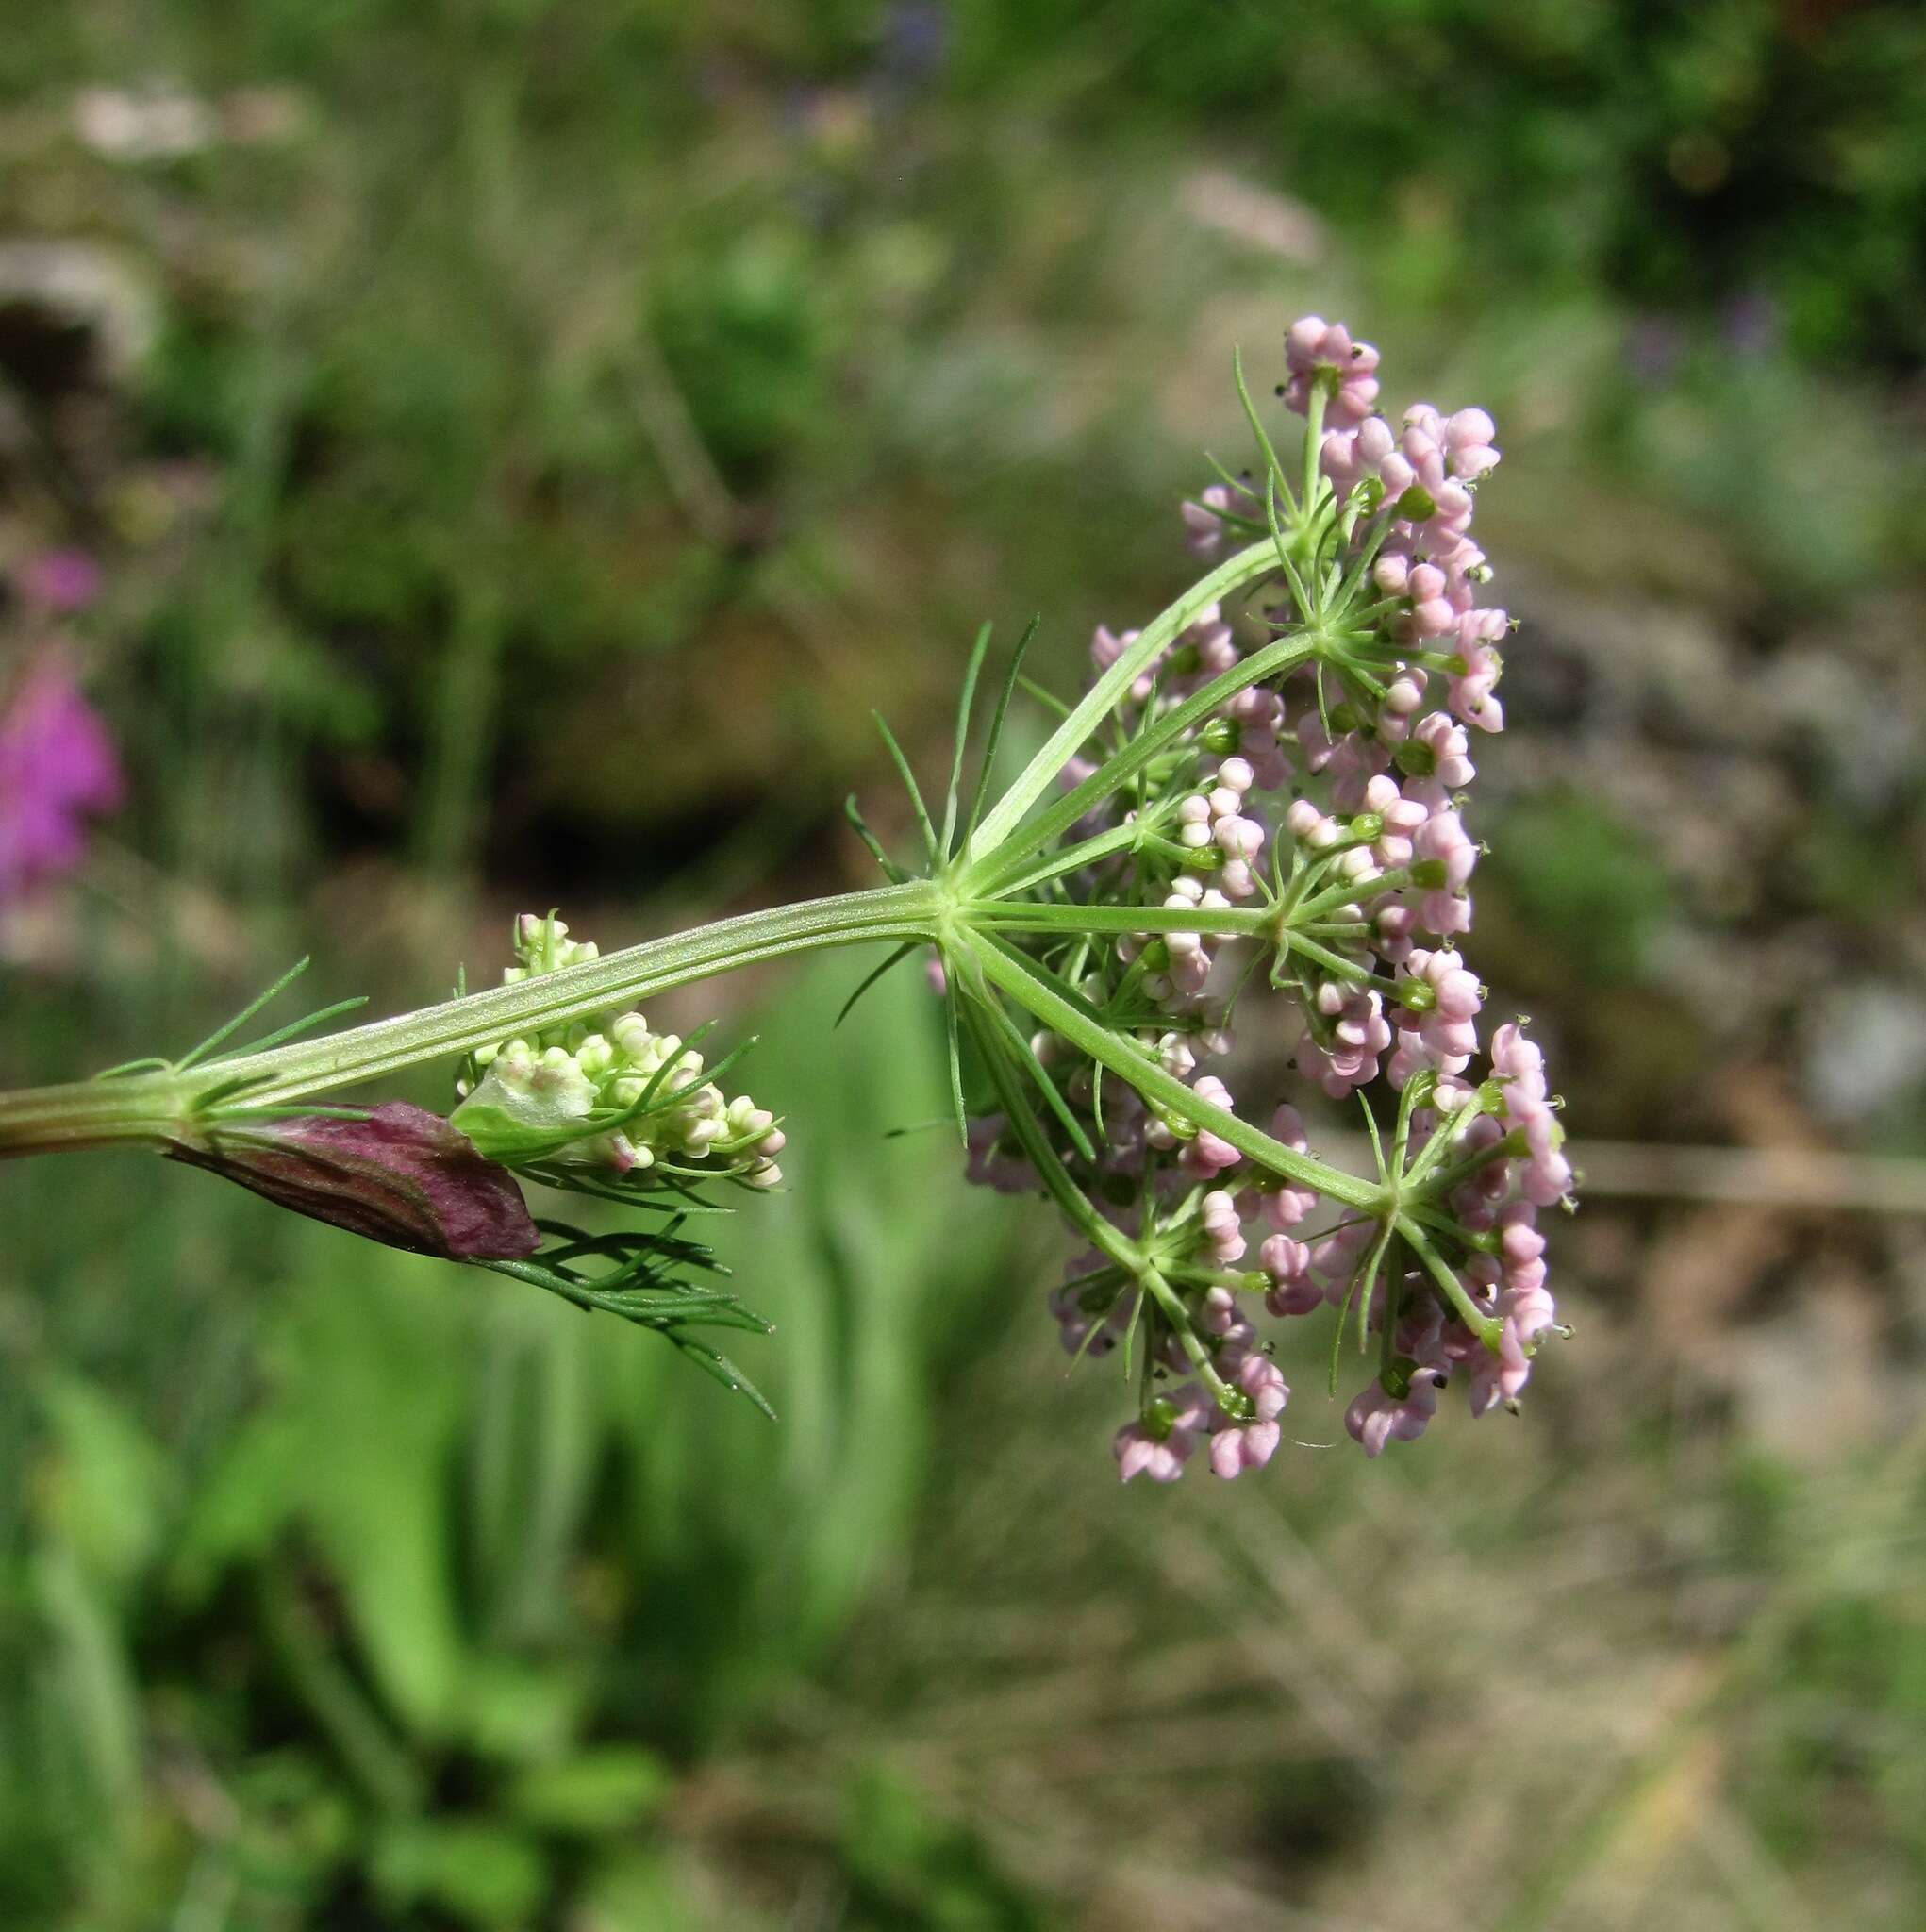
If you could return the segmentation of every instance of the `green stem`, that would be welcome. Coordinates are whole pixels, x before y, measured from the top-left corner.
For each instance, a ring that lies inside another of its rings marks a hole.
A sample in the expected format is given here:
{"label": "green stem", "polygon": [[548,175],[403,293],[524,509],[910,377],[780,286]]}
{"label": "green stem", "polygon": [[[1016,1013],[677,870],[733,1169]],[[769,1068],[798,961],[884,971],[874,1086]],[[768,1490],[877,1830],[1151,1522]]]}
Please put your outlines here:
{"label": "green stem", "polygon": [[959,918],[974,930],[1126,934],[1191,930],[1211,937],[1235,938],[1275,933],[1278,915],[1269,908],[1153,907],[1058,905],[993,900],[964,903],[958,909]]}
{"label": "green stem", "polygon": [[1093,774],[1027,825],[1012,830],[1000,853],[982,855],[967,871],[971,886],[975,891],[1007,891],[1006,878],[1021,870],[1030,856],[1065,833],[1126,783],[1171,741],[1220,708],[1230,698],[1250,686],[1289,671],[1315,654],[1318,640],[1306,633],[1293,633],[1266,645],[1167,712],[1105,760]]}
{"label": "green stem", "polygon": [[[1430,1197],[1444,1201],[1471,1175],[1496,1159],[1514,1158],[1523,1150],[1512,1144],[1509,1136],[1486,1146],[1433,1174],[1429,1174],[1429,1156],[1439,1136],[1434,1135],[1407,1179],[1407,1185],[1428,1179],[1425,1192]],[[1456,1118],[1441,1124],[1441,1129],[1457,1125]]]}
{"label": "green stem", "polygon": [[1303,955],[1319,963],[1333,975],[1361,987],[1394,988],[1395,983],[1384,980],[1354,960],[1349,960],[1296,929],[1291,929],[1285,936],[1288,950]]}
{"label": "green stem", "polygon": [[1145,1268],[1140,1278],[1145,1290],[1158,1305],[1190,1363],[1208,1389],[1217,1407],[1225,1414],[1241,1418],[1250,1415],[1249,1400],[1226,1383],[1196,1331],[1185,1305],[1155,1268]]}
{"label": "green stem", "polygon": [[1382,1187],[1301,1154],[1203,1098],[1107,1028],[1086,1016],[991,937],[966,931],[965,941],[988,978],[1048,1027],[1135,1087],[1142,1095],[1220,1136],[1261,1167],[1348,1206],[1376,1213],[1385,1204]]}
{"label": "green stem", "polygon": [[1066,874],[1098,863],[1119,852],[1135,848],[1144,833],[1139,822],[1113,827],[1076,845],[1048,854],[1001,886],[1000,892],[1011,897],[1032,891]]}
{"label": "green stem", "polygon": [[1498,1352],[1503,1324],[1479,1308],[1453,1271],[1443,1260],[1413,1219],[1401,1215],[1395,1225],[1465,1324],[1493,1354]]}
{"label": "green stem", "polygon": [[[1315,925],[1320,915],[1333,907],[1374,897],[1405,888],[1410,882],[1408,872],[1401,870],[1383,874],[1376,877],[1363,882],[1346,879],[1333,886],[1321,887],[1309,898],[1299,902],[1293,908],[1293,923],[1300,921]],[[1335,853],[1352,849],[1368,841],[1352,841],[1331,849]]]}
{"label": "green stem", "polygon": [[358,1084],[416,1064],[632,1004],[677,987],[762,960],[816,948],[875,942],[932,942],[944,924],[944,893],[928,881],[912,881],[724,920],[516,984],[501,986],[336,1034],[199,1066],[0,1095],[0,1157],[138,1141],[164,1141],[179,1134],[212,1095],[233,1090],[251,1107],[280,1104]]}
{"label": "green stem", "polygon": [[1074,1183],[1048,1140],[1011,1065],[1007,1061],[984,1014],[990,998],[983,989],[965,1008],[965,1017],[980,1055],[996,1088],[1005,1116],[1047,1191],[1074,1227],[1093,1245],[1135,1278],[1142,1264],[1135,1243],[1096,1212],[1087,1196]]}
{"label": "green stem", "polygon": [[997,849],[1010,837],[1031,808],[1055,781],[1057,774],[1118,708],[1137,677],[1206,608],[1251,583],[1271,575],[1277,565],[1274,548],[1267,538],[1237,553],[1160,613],[1096,682],[1014,781],[978,828],[966,856],[976,859]]}

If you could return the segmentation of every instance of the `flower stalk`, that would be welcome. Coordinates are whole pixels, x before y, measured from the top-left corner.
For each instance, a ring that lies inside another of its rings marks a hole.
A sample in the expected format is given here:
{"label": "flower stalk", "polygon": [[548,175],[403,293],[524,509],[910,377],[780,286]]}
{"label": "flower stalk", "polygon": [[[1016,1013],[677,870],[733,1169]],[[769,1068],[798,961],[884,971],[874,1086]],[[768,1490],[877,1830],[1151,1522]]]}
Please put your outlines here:
{"label": "flower stalk", "polygon": [[758,962],[827,947],[888,941],[934,942],[942,893],[929,880],[916,880],[731,918],[595,958],[533,980],[465,994],[431,1007],[313,1040],[237,1055],[190,1068],[168,1066],[68,1085],[0,1094],[0,1157],[143,1142],[165,1143],[210,1115],[243,1105],[249,1110],[298,1103],[356,1088],[415,1065],[477,1050],[512,1035],[560,1025]]}

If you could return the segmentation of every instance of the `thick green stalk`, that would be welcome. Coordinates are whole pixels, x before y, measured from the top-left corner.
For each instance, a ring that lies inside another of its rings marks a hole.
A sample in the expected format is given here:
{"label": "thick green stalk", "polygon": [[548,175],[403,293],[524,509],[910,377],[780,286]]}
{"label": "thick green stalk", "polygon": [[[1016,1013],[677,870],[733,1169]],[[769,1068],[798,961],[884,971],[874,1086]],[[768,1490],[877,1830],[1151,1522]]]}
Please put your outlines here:
{"label": "thick green stalk", "polygon": [[848,944],[934,941],[940,930],[944,895],[927,881],[912,881],[724,920],[516,984],[501,986],[336,1034],[197,1066],[0,1095],[0,1156],[164,1139],[191,1121],[198,1108],[230,1093],[248,1106],[282,1105],[362,1083],[412,1065],[635,1003],[679,986],[786,954]]}
{"label": "thick green stalk", "polygon": [[1064,934],[1135,934],[1188,931],[1222,938],[1280,935],[1280,915],[1273,908],[1092,906],[989,899],[965,902],[958,909],[958,920],[974,930]]}

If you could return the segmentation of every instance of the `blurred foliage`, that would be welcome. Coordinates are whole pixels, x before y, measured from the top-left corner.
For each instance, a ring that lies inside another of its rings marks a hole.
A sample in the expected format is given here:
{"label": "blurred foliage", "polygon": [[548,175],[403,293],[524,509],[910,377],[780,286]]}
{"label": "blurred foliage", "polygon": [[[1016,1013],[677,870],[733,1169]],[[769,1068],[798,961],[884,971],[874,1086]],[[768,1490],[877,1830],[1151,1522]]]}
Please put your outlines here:
{"label": "blurred foliage", "polygon": [[[1718,519],[1789,590],[1825,595],[1926,545],[1870,420],[1831,391],[1918,369],[1926,353],[1926,25],[1905,6],[1368,4],[1337,10],[1210,0],[681,8],[646,0],[574,5],[160,5],[123,36],[109,9],[27,0],[0,77],[21,103],[59,103],[74,87],[191,77],[209,97],[207,142],[144,162],[81,154],[21,108],[0,222],[103,247],[157,318],[107,449],[82,379],[44,399],[55,442],[79,415],[77,467],[117,466],[94,508],[147,565],[125,572],[119,625],[158,757],[220,797],[243,785],[226,741],[261,733],[311,760],[243,855],[184,824],[172,855],[239,889],[357,839],[458,863],[490,847],[520,867],[560,844],[605,871],[623,823],[650,817],[658,873],[771,809],[824,815],[858,750],[837,695],[856,658],[901,708],[934,713],[952,654],[888,649],[906,623],[954,639],[1005,598],[999,554],[1021,542],[1032,582],[1121,570],[1195,440],[1125,430],[1187,307],[1261,289],[1269,308],[1329,283],[1314,236],[1268,263],[1239,202],[1182,231],[1150,206],[1184,140],[1367,243],[1337,278],[1365,311],[1422,318],[1434,356],[1501,313],[1517,348],[1484,357],[1486,388],[1563,380],[1572,429],[1641,480]],[[792,708],[732,714],[722,693],[784,676],[799,652],[828,680]],[[719,734],[739,756],[728,795],[692,811]],[[932,555],[927,533],[966,518],[995,556]],[[1066,390],[1056,346],[1108,334],[1096,369]]]}
{"label": "blurred foliage", "polygon": [[[74,627],[138,788],[84,887],[2,933],[0,1078],[54,1078],[191,1037],[272,960],[313,945],[331,991],[420,999],[507,906],[557,904],[601,938],[861,876],[836,808],[879,774],[867,709],[938,745],[970,631],[1045,610],[1038,674],[1067,688],[1093,621],[1129,622],[1178,582],[1171,496],[1241,444],[1222,370],[1305,307],[1343,314],[1386,347],[1393,393],[1491,403],[1508,457],[1480,520],[1526,625],[1505,689],[1517,730],[1485,754],[1479,967],[1540,1021],[1585,1133],[1816,1136],[1785,1091],[1821,1064],[1858,1100],[1825,1131],[1926,1149],[1926,1080],[1906,1073],[1922,848],[1919,383],[1926,361],[1926,13],[1896,0],[12,0],[0,39],[0,569],[56,541],[96,552],[109,591]],[[822,1046],[857,959],[779,990],[752,1085],[791,1114],[794,1191],[731,1225],[727,1254],[778,1333],[749,1365],[782,1414],[774,1430],[638,1336],[108,1158],[0,1173],[0,1921],[61,1928],[922,1928],[1406,1923],[1415,1881],[1519,1928],[1631,1924],[1914,1925],[1926,1884],[1916,1744],[1920,1689],[1916,1246],[1828,1219],[1782,1229],[1590,1207],[1560,1250],[1586,1333],[1530,1419],[1369,1472],[1308,1450],[1270,1486],[1150,1500],[1105,1484],[1106,1385],[1069,1391],[1035,1320],[1027,1224],[955,1187],[943,1111],[929,1007],[909,970]],[[184,96],[202,131],[162,153],[83,139],[85,89],[121,122]],[[1816,978],[1883,1026],[1843,1038]],[[1495,1631],[1530,1677],[1489,1670]]]}
{"label": "blurred foliage", "polygon": [[[674,1767],[733,1737],[770,1689],[815,1663],[889,1562],[919,1496],[936,1390],[1021,1234],[992,1200],[958,1202],[938,1182],[955,1157],[935,1136],[881,1137],[940,1111],[944,1089],[931,1002],[906,976],[877,990],[865,1009],[867,1050],[824,1074],[819,1049],[849,974],[830,967],[792,991],[757,1070],[764,1090],[812,1120],[794,1187],[719,1237],[734,1266],[781,1315],[766,1377],[783,1414],[776,1428],[628,1333],[552,1314],[519,1292],[255,1216],[260,1317],[227,1413],[197,1457],[172,1461],[129,1404],[62,1363],[53,1338],[16,1369],[32,1397],[26,1531],[4,1573],[8,1710],[0,1803],[11,1857],[0,1883],[9,1924],[73,1898],[88,1925],[146,1925],[155,1895],[193,1883],[197,1858],[221,1868],[235,1924],[327,1923],[429,1907],[466,1925],[525,1925],[559,1887],[602,1884],[591,1850],[606,1839],[628,1850],[674,1792]],[[864,1784],[849,1803],[889,1826],[829,1841],[884,1924],[1033,1925],[980,1848],[919,1815],[913,1794]],[[148,1289],[164,1298],[174,1257],[163,1254]]]}
{"label": "blurred foliage", "polygon": [[1723,0],[1682,8],[1664,0],[1367,0],[1339,8],[1254,6],[1220,0],[1204,6],[978,3],[963,9],[960,58],[976,84],[993,91],[1021,61],[1061,62],[1067,42],[1104,76],[1096,118],[1140,124],[1143,115],[1213,116],[1228,143],[1260,135],[1279,182],[1358,227],[1391,227],[1384,284],[1406,303],[1482,308],[1489,285],[1603,289],[1637,308],[1734,331],[1785,326],[1801,357],[1910,371],[1926,356],[1926,141],[1918,108],[1926,61],[1926,24],[1911,6]]}
{"label": "blurred foliage", "polygon": [[1637,977],[1667,912],[1671,889],[1666,872],[1631,830],[1583,795],[1551,793],[1518,805],[1506,816],[1504,842],[1492,866],[1519,917],[1535,929],[1586,935],[1589,944],[1572,963],[1586,981],[1606,986]]}

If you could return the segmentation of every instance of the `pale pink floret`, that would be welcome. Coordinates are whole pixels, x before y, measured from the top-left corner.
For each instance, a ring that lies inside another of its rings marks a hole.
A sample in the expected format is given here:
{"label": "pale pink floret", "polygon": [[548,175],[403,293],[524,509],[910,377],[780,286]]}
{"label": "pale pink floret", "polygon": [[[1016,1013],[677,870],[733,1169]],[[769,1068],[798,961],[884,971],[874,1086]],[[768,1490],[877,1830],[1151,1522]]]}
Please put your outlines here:
{"label": "pale pink floret", "polygon": [[[1184,1172],[1195,1179],[1211,1180],[1219,1173],[1237,1164],[1243,1158],[1237,1148],[1208,1128],[1200,1125],[1194,1139],[1185,1143],[1178,1160]],[[1194,1082],[1193,1091],[1198,1097],[1227,1111],[1234,1110],[1233,1097],[1221,1080],[1213,1075],[1205,1075]]]}
{"label": "pale pink floret", "polygon": [[[1428,993],[1432,1004],[1426,1010],[1402,1009],[1398,1023],[1402,1032],[1416,1033],[1430,1052],[1442,1059],[1465,1060],[1478,1049],[1475,1021],[1482,1006],[1483,990],[1474,974],[1469,972],[1455,950],[1441,948],[1434,951],[1413,950],[1401,976],[1401,983],[1412,982]],[[1452,1067],[1453,1073],[1463,1071],[1462,1065]]]}
{"label": "pale pink floret", "polygon": [[1465,890],[1474,870],[1479,853],[1455,811],[1448,809],[1435,813],[1413,836],[1413,866],[1424,868],[1420,875],[1423,887],[1416,905],[1417,917],[1421,927],[1444,938],[1469,928],[1469,902]]}
{"label": "pale pink floret", "polygon": [[1444,1370],[1422,1366],[1412,1373],[1409,1392],[1403,1399],[1394,1397],[1375,1381],[1355,1397],[1346,1411],[1346,1430],[1363,1446],[1368,1457],[1376,1458],[1390,1440],[1412,1441],[1420,1436],[1436,1411],[1438,1387],[1447,1379]]}
{"label": "pale pink floret", "polygon": [[1282,1233],[1268,1238],[1259,1248],[1259,1259],[1271,1284],[1264,1298],[1267,1311],[1278,1317],[1309,1313],[1324,1304],[1323,1289],[1311,1275],[1311,1251],[1305,1243]]}
{"label": "pale pink floret", "polygon": [[1314,1080],[1331,1098],[1341,1098],[1378,1076],[1381,1056],[1392,1046],[1393,1032],[1383,1014],[1381,997],[1374,991],[1362,991],[1326,980],[1317,992],[1319,1010],[1330,1024],[1328,1044],[1307,1022],[1296,1048],[1294,1063],[1304,1077]]}
{"label": "pale pink floret", "polygon": [[[1319,1197],[1314,1191],[1285,1183],[1274,1190],[1258,1194],[1262,1211],[1271,1227],[1282,1232],[1297,1225],[1314,1210]],[[1295,1108],[1285,1102],[1274,1110],[1270,1136],[1294,1152],[1308,1155],[1309,1141],[1301,1115]]]}
{"label": "pale pink floret", "polygon": [[[1206,1291],[1198,1312],[1198,1324],[1204,1332],[1215,1337],[1234,1359],[1256,1346],[1257,1338],[1254,1326],[1244,1314],[1236,1295],[1227,1288],[1217,1284]],[[1180,1347],[1172,1363],[1174,1367],[1187,1367],[1187,1359]]]}
{"label": "pale pink floret", "polygon": [[1237,1423],[1220,1413],[1214,1419],[1209,1456],[1214,1473],[1222,1479],[1234,1479],[1247,1469],[1263,1467],[1272,1457],[1281,1439],[1280,1416],[1288,1401],[1289,1390],[1276,1365],[1261,1353],[1245,1356],[1230,1377],[1236,1387],[1252,1401],[1255,1412],[1254,1419]]}
{"label": "pale pink floret", "polygon": [[1470,1357],[1471,1375],[1470,1406],[1474,1416],[1481,1416],[1497,1405],[1515,1405],[1526,1385],[1537,1339],[1554,1324],[1555,1312],[1552,1296],[1542,1288],[1505,1294],[1501,1303],[1502,1324],[1498,1354],[1481,1347]]}
{"label": "pale pink floret", "polygon": [[1320,472],[1332,484],[1336,497],[1341,502],[1369,473],[1367,466],[1358,458],[1356,431],[1332,430],[1325,434],[1320,445],[1319,463]]}
{"label": "pale pink floret", "polygon": [[1548,1094],[1542,1052],[1515,1025],[1505,1025],[1494,1037],[1491,1058],[1493,1074],[1504,1082],[1505,1119],[1524,1132],[1528,1155],[1519,1178],[1520,1191],[1527,1200],[1541,1208],[1554,1205],[1570,1192],[1575,1177],[1562,1150],[1563,1134]]}
{"label": "pale pink floret", "polygon": [[1301,414],[1307,414],[1313,384],[1321,380],[1330,388],[1327,419],[1336,425],[1358,425],[1370,416],[1380,387],[1374,375],[1379,358],[1374,346],[1353,342],[1343,324],[1326,324],[1321,317],[1307,316],[1293,324],[1285,337],[1288,375],[1285,398],[1287,408]]}
{"label": "pale pink floret", "polygon": [[1441,1054],[1417,1032],[1401,1027],[1397,1037],[1397,1045],[1386,1063],[1386,1076],[1394,1090],[1402,1091],[1418,1074],[1427,1071],[1438,1076],[1438,1093],[1449,1096],[1457,1105],[1469,1092],[1459,1077],[1468,1070],[1470,1054]]}
{"label": "pale pink floret", "polygon": [[1406,793],[1435,812],[1447,808],[1451,794],[1469,785],[1475,776],[1475,768],[1468,756],[1469,742],[1464,727],[1444,711],[1435,711],[1420,719],[1412,729],[1411,741],[1431,755],[1432,770],[1428,776],[1406,780]]}
{"label": "pale pink floret", "polygon": [[1449,702],[1453,714],[1463,722],[1491,734],[1503,730],[1503,708],[1493,693],[1503,673],[1503,658],[1495,646],[1508,634],[1510,619],[1503,610],[1493,608],[1470,608],[1456,617],[1456,648],[1466,671],[1448,676]]}
{"label": "pale pink floret", "polygon": [[1453,476],[1463,480],[1476,480],[1500,461],[1500,452],[1492,446],[1496,431],[1492,419],[1486,411],[1473,408],[1457,411],[1443,424],[1443,441],[1447,455],[1447,466]]}
{"label": "pale pink floret", "polygon": [[1446,810],[1433,814],[1413,835],[1414,860],[1442,867],[1441,884],[1450,891],[1460,891],[1468,884],[1477,862],[1477,847],[1464,828],[1462,821],[1455,811]]}
{"label": "pale pink floret", "polygon": [[1200,1204],[1200,1224],[1203,1251],[1213,1264],[1220,1267],[1230,1267],[1242,1257],[1247,1250],[1236,1198],[1228,1190],[1217,1189],[1204,1193]]}
{"label": "pale pink floret", "polygon": [[1509,1022],[1498,1028],[1493,1038],[1490,1058],[1494,1075],[1510,1082],[1509,1094],[1542,1102],[1549,1098],[1542,1050],[1524,1033],[1521,1025]]}
{"label": "pale pink floret", "polygon": [[1532,1202],[1521,1200],[1509,1204],[1499,1216],[1500,1259],[1506,1288],[1518,1292],[1536,1291],[1544,1287],[1547,1273],[1543,1257],[1547,1243],[1544,1235],[1536,1225],[1536,1208]]}
{"label": "pale pink floret", "polygon": [[1252,492],[1240,486],[1234,491],[1228,484],[1215,483],[1203,490],[1195,501],[1186,501],[1179,507],[1189,554],[1204,560],[1219,555],[1231,532],[1226,517],[1237,518],[1261,526],[1264,519],[1263,507]]}
{"label": "pale pink floret", "polygon": [[1127,1483],[1141,1474],[1162,1484],[1177,1480],[1199,1437],[1216,1411],[1202,1390],[1193,1385],[1185,1385],[1169,1392],[1156,1407],[1167,1405],[1173,1411],[1167,1424],[1152,1425],[1140,1421],[1119,1429],[1112,1447],[1120,1467],[1120,1479]]}

